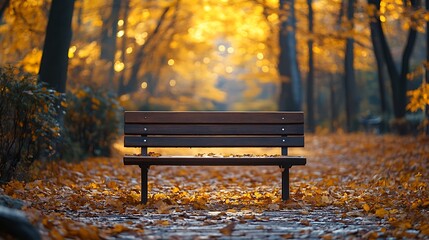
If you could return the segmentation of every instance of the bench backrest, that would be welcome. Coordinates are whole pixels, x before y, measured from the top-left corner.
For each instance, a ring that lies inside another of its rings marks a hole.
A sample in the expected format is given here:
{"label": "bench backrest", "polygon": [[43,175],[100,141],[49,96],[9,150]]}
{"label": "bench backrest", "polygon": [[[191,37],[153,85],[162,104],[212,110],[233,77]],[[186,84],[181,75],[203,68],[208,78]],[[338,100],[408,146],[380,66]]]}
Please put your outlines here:
{"label": "bench backrest", "polygon": [[287,155],[287,147],[304,147],[304,118],[302,112],[205,112],[198,111],[194,112],[171,112],[149,111],[126,111],[124,115],[124,132],[125,136],[124,143],[124,147],[142,147],[142,155],[146,155],[148,147],[282,147],[282,155]]}

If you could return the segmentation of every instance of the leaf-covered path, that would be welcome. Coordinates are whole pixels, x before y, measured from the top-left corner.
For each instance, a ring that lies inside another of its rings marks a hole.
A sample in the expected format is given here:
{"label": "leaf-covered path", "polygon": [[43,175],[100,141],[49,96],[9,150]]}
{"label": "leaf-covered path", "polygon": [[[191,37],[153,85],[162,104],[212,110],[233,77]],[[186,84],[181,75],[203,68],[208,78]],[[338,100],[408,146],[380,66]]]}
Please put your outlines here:
{"label": "leaf-covered path", "polygon": [[[363,238],[392,237],[424,238],[429,236],[429,196],[428,192],[429,174],[429,140],[424,138],[368,135],[363,134],[347,135],[307,136],[305,151],[296,153],[307,157],[307,166],[291,168],[291,201],[280,202],[280,170],[276,167],[152,167],[149,173],[149,204],[140,205],[140,173],[138,167],[123,166],[119,155],[115,158],[96,158],[80,163],[53,163],[37,174],[38,180],[27,183],[11,182],[0,189],[6,194],[26,201],[28,205],[24,209],[31,221],[39,227],[42,234],[45,238],[60,239],[64,237],[92,239],[139,238],[144,237],[150,239],[213,238],[273,238]],[[261,154],[261,150],[253,153]]]}

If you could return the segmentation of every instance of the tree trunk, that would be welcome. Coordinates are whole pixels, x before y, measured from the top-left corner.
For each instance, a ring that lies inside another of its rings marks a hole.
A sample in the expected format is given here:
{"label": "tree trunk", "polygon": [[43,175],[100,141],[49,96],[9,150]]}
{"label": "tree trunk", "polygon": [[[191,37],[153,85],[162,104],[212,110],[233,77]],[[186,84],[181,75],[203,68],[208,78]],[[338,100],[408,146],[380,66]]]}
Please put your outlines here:
{"label": "tree trunk", "polygon": [[113,4],[112,6],[110,15],[107,20],[103,24],[101,36],[101,49],[100,58],[106,60],[110,66],[107,77],[108,82],[108,86],[111,90],[114,86],[113,79],[114,81],[114,73],[115,55],[117,47],[116,38],[117,40],[118,25],[119,15],[121,7],[121,0],[113,0]]}
{"label": "tree trunk", "polygon": [[[161,44],[159,42],[155,43],[154,42],[160,35],[163,41],[171,41],[174,35],[174,31],[167,31],[170,29],[177,23],[177,19],[180,7],[181,0],[176,0],[174,6],[169,6],[165,7],[161,15],[153,32],[149,35],[144,45],[139,48],[134,59],[133,66],[131,69],[131,71],[128,82],[122,81],[119,86],[118,95],[122,95],[124,94],[131,93],[137,90],[139,85],[138,80],[138,75],[144,63],[146,63],[145,60],[153,58],[153,57],[147,55],[156,50],[156,48]],[[148,85],[148,91],[153,92],[156,90],[158,81],[157,77],[159,76],[160,68],[159,66],[158,69],[152,72],[148,70],[144,78],[146,78]],[[167,14],[171,9],[175,9],[174,13],[169,21],[167,19]],[[168,25],[163,27],[163,26],[167,21]],[[161,28],[163,28],[165,32],[161,32]],[[158,55],[156,59],[161,59]],[[153,72],[158,72],[154,76]]]}
{"label": "tree trunk", "polygon": [[[417,31],[411,27],[409,30],[408,35],[405,47],[402,56],[402,60],[400,72],[397,68],[395,63],[384,33],[380,19],[377,16],[376,20],[375,29],[374,29],[377,33],[381,46],[385,63],[387,67],[391,83],[393,104],[393,112],[396,120],[405,119],[407,99],[406,95],[407,87],[407,75],[409,71],[409,64],[410,60],[415,44],[417,35]],[[381,0],[368,0],[368,3],[374,5],[377,10],[380,11],[380,4]],[[416,0],[411,0],[411,7],[416,8],[420,5],[420,1]],[[406,130],[397,129],[402,133]],[[397,126],[403,128],[406,126]]]}
{"label": "tree trunk", "polygon": [[[429,19],[426,23],[426,56],[425,75],[426,83],[429,82]],[[429,105],[426,105],[425,111],[426,113],[426,123],[425,127],[426,131],[426,135],[429,135]],[[426,0],[426,12],[429,12],[429,0]]]}
{"label": "tree trunk", "polygon": [[281,83],[280,87],[279,110],[283,111],[288,110],[301,110],[302,94],[302,89],[297,57],[296,44],[296,22],[294,6],[294,0],[280,0],[280,11],[282,16],[280,16],[281,22],[279,32],[279,40],[280,52],[278,64],[278,69]]}
{"label": "tree trunk", "polygon": [[126,85],[123,81],[122,83],[123,84],[119,86],[118,94],[119,96],[125,94],[133,92],[138,88],[138,74],[140,70],[143,63],[147,48],[150,46],[153,40],[157,35],[160,29],[162,24],[166,18],[167,14],[171,7],[166,7],[161,15],[161,16],[157,24],[157,25],[152,33],[147,39],[144,45],[139,48],[136,54],[133,65],[128,82]]}
{"label": "tree trunk", "polygon": [[[52,0],[48,22],[39,73],[39,77],[38,81],[47,83],[48,87],[61,93],[66,93],[66,87],[68,68],[68,52],[72,37],[72,21],[74,6],[74,0]],[[63,149],[62,138],[53,147],[56,151],[56,157],[60,158],[65,149]],[[64,117],[62,109],[56,109],[58,113],[57,118],[60,128],[64,129]],[[42,154],[39,158],[47,158],[49,157]]]}
{"label": "tree trunk", "polygon": [[[380,37],[378,33],[376,24],[378,16],[374,12],[374,16],[370,16],[370,29],[371,39],[373,46],[373,50],[376,61],[377,66],[378,80],[380,100],[380,107],[381,113],[383,117],[382,129],[380,130],[384,131],[385,125],[386,117],[388,113],[388,109],[385,88],[385,75],[384,68],[385,64],[383,56],[383,52]],[[368,0],[368,4],[372,1]]]}
{"label": "tree trunk", "polygon": [[59,92],[64,93],[66,89],[68,62],[68,51],[70,46],[72,35],[72,26],[71,26],[73,14],[74,0],[53,0],[51,6],[47,28],[40,68],[39,73],[39,82],[46,82],[49,87]]}
{"label": "tree trunk", "polygon": [[313,44],[314,42],[313,37],[314,33],[313,28],[313,15],[312,0],[307,0],[308,10],[308,27],[310,38],[308,41],[308,64],[309,70],[307,78],[307,102],[306,100],[307,106],[307,124],[309,132],[314,133],[315,131],[314,107],[314,63]]}
{"label": "tree trunk", "polygon": [[0,22],[2,21],[4,14],[4,13],[9,5],[10,1],[11,0],[0,0]]}
{"label": "tree trunk", "polygon": [[[344,63],[345,69],[344,83],[345,87],[346,111],[346,121],[347,131],[351,132],[357,130],[357,114],[359,111],[359,105],[356,99],[355,93],[356,91],[354,64],[354,40],[353,36],[348,36],[346,40],[345,61]],[[355,0],[349,0],[347,7],[347,18],[351,27],[350,31],[353,27],[354,10],[354,6]]]}

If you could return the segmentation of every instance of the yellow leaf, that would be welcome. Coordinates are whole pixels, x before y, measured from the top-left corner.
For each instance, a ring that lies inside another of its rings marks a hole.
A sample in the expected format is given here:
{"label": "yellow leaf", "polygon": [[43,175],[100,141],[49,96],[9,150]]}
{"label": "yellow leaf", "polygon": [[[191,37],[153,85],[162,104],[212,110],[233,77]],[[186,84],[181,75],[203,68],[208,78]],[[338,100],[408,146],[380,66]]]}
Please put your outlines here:
{"label": "yellow leaf", "polygon": [[416,201],[417,202],[413,202],[411,205],[411,209],[415,209],[419,207],[420,205],[420,203]]}
{"label": "yellow leaf", "polygon": [[177,187],[173,187],[172,190],[173,193],[176,193],[180,191],[181,190]]}
{"label": "yellow leaf", "polygon": [[116,226],[115,224],[112,230],[112,233],[122,233],[120,232],[128,231],[129,229],[129,228],[125,226],[120,224],[116,224]]}
{"label": "yellow leaf", "polygon": [[327,204],[331,204],[332,202],[328,196],[324,195],[324,197],[323,195],[321,199],[323,203]]}
{"label": "yellow leaf", "polygon": [[156,203],[157,211],[160,214],[165,214],[169,213],[171,208],[172,208],[172,206],[161,200]]}
{"label": "yellow leaf", "polygon": [[167,220],[161,220],[157,221],[157,224],[160,225],[166,226],[170,225],[170,222]]}
{"label": "yellow leaf", "polygon": [[375,215],[380,218],[384,218],[388,213],[388,211],[383,208],[380,208],[376,210]]}
{"label": "yellow leaf", "polygon": [[367,213],[370,209],[369,205],[365,203],[363,206],[363,208]]}

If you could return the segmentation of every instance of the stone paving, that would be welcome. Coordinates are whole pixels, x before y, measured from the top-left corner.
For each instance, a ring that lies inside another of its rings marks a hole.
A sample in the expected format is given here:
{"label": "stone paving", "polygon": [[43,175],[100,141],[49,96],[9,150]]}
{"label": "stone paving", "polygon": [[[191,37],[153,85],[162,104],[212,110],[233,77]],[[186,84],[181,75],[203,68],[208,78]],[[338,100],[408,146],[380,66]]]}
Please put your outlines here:
{"label": "stone paving", "polygon": [[[257,213],[247,210],[234,212],[228,211],[218,211],[198,210],[175,212],[168,214],[158,214],[151,210],[145,210],[143,214],[137,215],[118,215],[100,216],[92,218],[81,218],[80,222],[92,221],[134,225],[139,223],[144,230],[144,239],[305,239],[350,239],[373,238],[386,238],[383,232],[390,227],[384,220],[373,217],[362,217],[358,211],[346,213],[333,207],[314,210],[292,209],[288,210],[268,211]],[[108,239],[143,239],[131,231],[108,237]]]}

